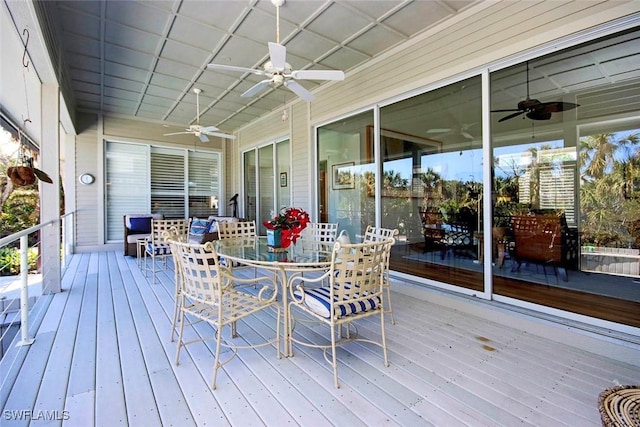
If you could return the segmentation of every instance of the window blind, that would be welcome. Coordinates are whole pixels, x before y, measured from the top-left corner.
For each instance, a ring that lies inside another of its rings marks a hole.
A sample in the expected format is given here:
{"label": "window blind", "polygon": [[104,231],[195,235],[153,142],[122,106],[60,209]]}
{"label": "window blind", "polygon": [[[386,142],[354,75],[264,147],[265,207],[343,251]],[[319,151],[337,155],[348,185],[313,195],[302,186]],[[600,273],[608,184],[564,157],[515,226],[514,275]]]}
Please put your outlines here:
{"label": "window blind", "polygon": [[106,211],[107,241],[113,241],[122,240],[124,233],[123,217],[127,214],[148,213],[150,205],[149,185],[148,146],[111,142],[107,142],[105,167],[106,173],[106,191],[107,207]]}
{"label": "window blind", "polygon": [[185,203],[185,161],[184,150],[175,150],[163,148],[151,147],[150,163],[151,179],[150,178],[151,201],[151,213],[161,213],[167,218],[183,218],[186,216]]}
{"label": "window blind", "polygon": [[204,217],[218,214],[220,194],[220,153],[215,153],[189,152],[188,173],[188,192],[189,216]]}

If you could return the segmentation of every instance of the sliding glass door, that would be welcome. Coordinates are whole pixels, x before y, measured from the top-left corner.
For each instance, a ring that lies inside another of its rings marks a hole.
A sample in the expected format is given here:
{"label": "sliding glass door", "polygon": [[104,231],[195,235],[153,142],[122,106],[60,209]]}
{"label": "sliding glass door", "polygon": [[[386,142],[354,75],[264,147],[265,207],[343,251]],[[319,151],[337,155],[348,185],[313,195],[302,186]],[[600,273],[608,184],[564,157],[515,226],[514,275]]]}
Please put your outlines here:
{"label": "sliding glass door", "polygon": [[290,142],[286,139],[243,152],[244,162],[244,190],[245,194],[244,203],[245,218],[257,221],[259,235],[267,233],[261,222],[272,218],[274,214],[284,207],[290,206]]}
{"label": "sliding glass door", "polygon": [[[640,328],[640,105],[634,101],[640,94],[637,59],[640,55],[640,31],[634,29],[484,73],[490,77],[484,82],[479,74],[379,108],[379,123],[374,123],[375,110],[357,114],[317,128],[320,218],[337,222],[357,239],[368,224],[398,229],[400,234],[391,256],[391,270],[413,276],[417,281],[462,292],[575,318],[587,317]],[[483,117],[483,84],[490,110]],[[483,127],[483,118],[489,116],[490,136]],[[485,191],[492,199],[484,201]]]}

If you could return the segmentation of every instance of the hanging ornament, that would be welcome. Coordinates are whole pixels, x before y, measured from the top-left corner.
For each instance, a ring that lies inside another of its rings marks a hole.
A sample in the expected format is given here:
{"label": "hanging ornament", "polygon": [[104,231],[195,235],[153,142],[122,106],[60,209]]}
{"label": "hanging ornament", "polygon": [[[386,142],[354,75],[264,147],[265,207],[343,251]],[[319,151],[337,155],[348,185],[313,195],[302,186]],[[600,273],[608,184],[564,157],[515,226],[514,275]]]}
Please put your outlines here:
{"label": "hanging ornament", "polygon": [[[47,183],[53,183],[50,177],[44,172],[38,169],[33,166],[33,157],[28,156],[25,152],[22,137],[22,130],[18,129],[20,149],[19,150],[19,158],[22,164],[18,166],[9,167],[7,170],[7,175],[15,186],[24,186],[33,185],[37,179]],[[25,122],[31,122],[28,118]]]}

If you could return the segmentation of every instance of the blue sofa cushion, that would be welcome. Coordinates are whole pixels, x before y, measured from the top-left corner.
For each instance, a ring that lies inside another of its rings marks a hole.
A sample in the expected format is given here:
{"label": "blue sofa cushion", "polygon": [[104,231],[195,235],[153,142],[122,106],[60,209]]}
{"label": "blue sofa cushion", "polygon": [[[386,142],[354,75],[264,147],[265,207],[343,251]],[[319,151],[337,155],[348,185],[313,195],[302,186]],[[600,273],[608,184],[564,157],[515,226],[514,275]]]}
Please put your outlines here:
{"label": "blue sofa cushion", "polygon": [[151,231],[151,223],[152,217],[137,217],[129,219],[130,225],[130,232],[136,234],[149,234]]}

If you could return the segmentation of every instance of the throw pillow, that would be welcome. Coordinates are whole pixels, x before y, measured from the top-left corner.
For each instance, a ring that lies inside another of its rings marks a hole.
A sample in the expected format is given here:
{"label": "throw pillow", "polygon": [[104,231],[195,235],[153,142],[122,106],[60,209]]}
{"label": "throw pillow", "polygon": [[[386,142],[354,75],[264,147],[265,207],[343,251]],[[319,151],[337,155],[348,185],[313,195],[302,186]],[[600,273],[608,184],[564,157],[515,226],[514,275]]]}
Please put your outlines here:
{"label": "throw pillow", "polygon": [[136,234],[147,234],[151,233],[151,217],[135,217],[129,219],[130,227],[130,232]]}
{"label": "throw pillow", "polygon": [[208,221],[204,219],[202,219],[194,218],[192,221],[190,230],[190,234],[195,235],[202,235],[207,231],[208,225]]}

